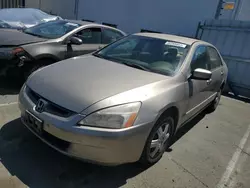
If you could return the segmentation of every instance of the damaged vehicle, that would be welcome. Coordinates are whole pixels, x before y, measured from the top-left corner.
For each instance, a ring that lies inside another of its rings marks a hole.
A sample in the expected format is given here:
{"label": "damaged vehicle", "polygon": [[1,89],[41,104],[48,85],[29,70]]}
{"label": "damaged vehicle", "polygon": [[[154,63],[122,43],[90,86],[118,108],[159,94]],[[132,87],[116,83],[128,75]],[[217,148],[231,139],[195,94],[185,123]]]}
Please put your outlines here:
{"label": "damaged vehicle", "polygon": [[26,79],[34,71],[42,67],[49,65],[58,61],[77,56],[93,52],[114,41],[126,35],[125,33],[117,29],[107,26],[89,22],[66,20],[58,20],[44,23],[38,25],[21,31],[17,30],[4,29],[0,30],[0,76],[4,76],[8,75],[13,76],[20,76]]}
{"label": "damaged vehicle", "polygon": [[25,29],[39,24],[42,23],[50,21],[58,20],[62,19],[61,17],[48,14],[38,9],[30,8],[7,8],[5,9],[0,9],[0,29],[2,28],[15,29]]}

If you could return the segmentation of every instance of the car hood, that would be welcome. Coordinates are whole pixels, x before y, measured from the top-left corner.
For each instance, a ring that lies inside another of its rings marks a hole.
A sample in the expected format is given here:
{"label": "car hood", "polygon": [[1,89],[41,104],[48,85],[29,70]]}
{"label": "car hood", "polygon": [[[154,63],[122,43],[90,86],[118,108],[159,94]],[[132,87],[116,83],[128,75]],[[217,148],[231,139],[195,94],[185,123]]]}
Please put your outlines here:
{"label": "car hood", "polygon": [[137,69],[96,57],[91,55],[69,59],[49,66],[38,71],[31,76],[26,83],[28,87],[41,96],[50,101],[58,105],[73,111],[79,113],[91,105],[108,97],[124,92],[162,80],[167,78],[166,76]]}
{"label": "car hood", "polygon": [[39,38],[28,34],[26,34],[22,32],[17,30],[7,29],[1,29],[0,32],[0,47],[3,46],[18,46],[31,43],[46,41],[46,39]]}

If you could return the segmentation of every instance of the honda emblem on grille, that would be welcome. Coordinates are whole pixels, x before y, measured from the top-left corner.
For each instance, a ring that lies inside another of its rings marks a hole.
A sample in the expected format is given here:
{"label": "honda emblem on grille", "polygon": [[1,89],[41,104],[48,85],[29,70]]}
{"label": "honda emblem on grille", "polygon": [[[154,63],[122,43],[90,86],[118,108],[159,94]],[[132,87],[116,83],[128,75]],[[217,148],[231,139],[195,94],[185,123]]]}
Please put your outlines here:
{"label": "honda emblem on grille", "polygon": [[35,108],[36,111],[40,113],[42,113],[44,110],[47,103],[45,100],[41,99],[39,99]]}

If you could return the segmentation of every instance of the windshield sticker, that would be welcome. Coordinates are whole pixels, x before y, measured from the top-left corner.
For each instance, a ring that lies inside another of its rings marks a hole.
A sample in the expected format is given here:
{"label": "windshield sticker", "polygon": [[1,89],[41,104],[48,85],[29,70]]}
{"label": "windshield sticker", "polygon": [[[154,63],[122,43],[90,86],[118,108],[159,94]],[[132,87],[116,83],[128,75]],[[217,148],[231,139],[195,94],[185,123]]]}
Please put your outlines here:
{"label": "windshield sticker", "polygon": [[165,44],[165,45],[169,45],[177,47],[186,48],[187,45],[185,44],[175,42],[171,42],[167,41]]}
{"label": "windshield sticker", "polygon": [[78,24],[75,23],[71,23],[69,22],[64,25],[71,26],[78,27]]}

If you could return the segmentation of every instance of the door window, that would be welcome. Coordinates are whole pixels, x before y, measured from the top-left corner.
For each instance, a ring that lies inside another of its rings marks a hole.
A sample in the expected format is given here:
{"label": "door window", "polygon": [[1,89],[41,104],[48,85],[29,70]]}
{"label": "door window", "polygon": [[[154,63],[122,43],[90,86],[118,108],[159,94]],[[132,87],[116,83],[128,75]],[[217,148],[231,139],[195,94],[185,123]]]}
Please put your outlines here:
{"label": "door window", "polygon": [[217,51],[218,50],[216,50],[212,47],[208,46],[207,49],[208,54],[210,63],[211,65],[211,70],[221,67],[222,63],[221,59]]}
{"label": "door window", "polygon": [[211,70],[210,62],[209,61],[209,57],[207,51],[207,47],[205,46],[199,46],[196,50],[193,57],[191,64],[191,71],[193,71],[198,68],[206,69],[207,70]]}
{"label": "door window", "polygon": [[86,28],[88,29],[84,29],[75,34],[74,36],[79,38],[82,39],[84,45],[85,44],[101,44],[101,29],[99,28]]}
{"label": "door window", "polygon": [[115,30],[104,28],[103,31],[103,35],[102,40],[103,38],[102,43],[104,44],[108,44],[117,40],[123,37],[124,35],[121,33]]}

